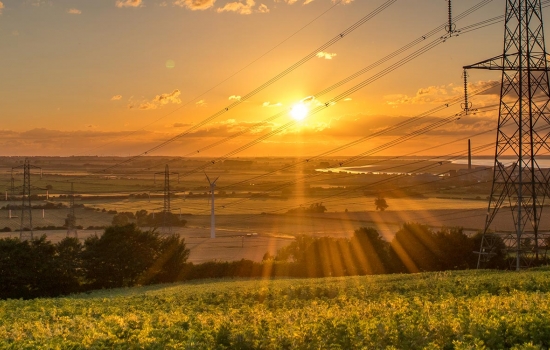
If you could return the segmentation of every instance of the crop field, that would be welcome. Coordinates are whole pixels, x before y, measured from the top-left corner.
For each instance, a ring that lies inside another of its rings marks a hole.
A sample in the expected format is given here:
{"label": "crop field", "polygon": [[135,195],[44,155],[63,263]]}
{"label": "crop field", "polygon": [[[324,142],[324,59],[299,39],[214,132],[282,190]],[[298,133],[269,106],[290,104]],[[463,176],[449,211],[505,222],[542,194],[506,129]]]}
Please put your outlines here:
{"label": "crop field", "polygon": [[443,349],[547,349],[550,345],[550,303],[550,270],[546,268],[518,273],[508,272],[474,271],[318,279],[244,280],[205,281],[181,284],[102,291],[56,299],[16,300],[0,301],[0,348],[13,349],[148,348],[157,349]]}

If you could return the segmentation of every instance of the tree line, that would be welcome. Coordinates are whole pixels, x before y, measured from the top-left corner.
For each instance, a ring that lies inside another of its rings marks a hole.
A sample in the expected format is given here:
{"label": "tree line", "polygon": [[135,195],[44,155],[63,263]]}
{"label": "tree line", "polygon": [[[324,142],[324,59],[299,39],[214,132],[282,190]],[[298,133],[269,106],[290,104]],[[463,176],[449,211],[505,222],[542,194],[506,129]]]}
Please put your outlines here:
{"label": "tree line", "polygon": [[[30,241],[21,241],[16,238],[0,239],[0,298],[21,298],[50,297],[98,289],[165,283],[195,279],[220,278],[320,277],[450,270],[476,268],[477,256],[474,251],[480,249],[481,235],[468,236],[459,228],[448,228],[435,231],[425,225],[410,223],[404,224],[389,243],[375,229],[364,227],[355,231],[352,237],[346,238],[299,236],[289,245],[278,250],[275,256],[265,253],[262,263],[245,260],[229,262],[210,262],[199,264],[188,263],[189,252],[184,239],[176,235],[163,236],[154,230],[143,230],[134,223],[125,225],[114,225],[107,228],[101,236],[91,236],[82,243],[75,238],[66,238],[54,245],[44,237]],[[489,268],[505,268],[509,266],[504,253],[499,253],[491,259]]]}
{"label": "tree line", "polygon": [[134,224],[122,226],[109,226],[101,236],[94,235],[88,238],[82,243],[76,238],[68,237],[55,244],[47,240],[45,234],[38,239],[22,241],[17,238],[8,238],[0,239],[0,298],[21,298],[52,297],[96,289],[124,287],[177,281],[179,273],[185,266],[189,253],[184,240],[177,235],[163,236],[153,230],[143,231]]}

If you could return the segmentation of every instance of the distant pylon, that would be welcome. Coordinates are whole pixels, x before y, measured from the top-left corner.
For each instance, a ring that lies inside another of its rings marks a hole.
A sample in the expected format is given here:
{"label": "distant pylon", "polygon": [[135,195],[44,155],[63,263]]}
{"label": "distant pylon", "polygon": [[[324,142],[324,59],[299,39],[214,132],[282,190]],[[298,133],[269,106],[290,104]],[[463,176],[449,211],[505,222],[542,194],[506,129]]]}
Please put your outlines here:
{"label": "distant pylon", "polygon": [[[20,233],[20,239],[22,240],[28,238],[33,239],[32,211],[31,196],[31,190],[30,169],[33,168],[41,169],[41,168],[31,165],[28,159],[25,159],[24,164],[20,166],[12,168],[12,174],[14,169],[22,168],[23,170],[24,176],[22,196],[21,214]],[[25,231],[25,213],[28,217],[28,229],[31,231]]]}
{"label": "distant pylon", "polygon": [[69,213],[67,217],[66,223],[67,227],[67,237],[71,237],[78,238],[78,234],[76,226],[75,204],[74,201],[74,187],[72,182],[71,185],[71,191],[69,197],[70,198]]}
{"label": "distant pylon", "polygon": [[[516,270],[530,266],[535,261],[539,259],[539,252],[549,235],[548,231],[543,232],[539,226],[545,201],[548,205],[550,170],[542,168],[536,157],[549,151],[550,95],[547,54],[545,47],[541,0],[506,0],[504,50],[502,55],[464,67],[464,69],[481,69],[502,71],[502,78],[493,181],[484,231],[478,259],[478,269],[498,252],[500,242],[504,242],[506,256],[513,256],[514,260],[510,267]],[[499,232],[491,228],[497,213],[509,205],[514,225],[514,232]]]}
{"label": "distant pylon", "polygon": [[157,173],[154,175],[164,174],[164,202],[162,214],[163,216],[163,222],[162,233],[168,234],[172,232],[172,225],[171,204],[171,200],[170,179],[170,175],[178,175],[178,183],[179,181],[179,173],[169,172],[169,166],[165,164],[165,171]]}
{"label": "distant pylon", "polygon": [[216,238],[215,225],[215,205],[214,203],[215,199],[214,190],[215,192],[216,183],[219,178],[219,177],[212,181],[210,179],[206,173],[205,174],[210,186],[211,198],[211,239],[212,239]]}

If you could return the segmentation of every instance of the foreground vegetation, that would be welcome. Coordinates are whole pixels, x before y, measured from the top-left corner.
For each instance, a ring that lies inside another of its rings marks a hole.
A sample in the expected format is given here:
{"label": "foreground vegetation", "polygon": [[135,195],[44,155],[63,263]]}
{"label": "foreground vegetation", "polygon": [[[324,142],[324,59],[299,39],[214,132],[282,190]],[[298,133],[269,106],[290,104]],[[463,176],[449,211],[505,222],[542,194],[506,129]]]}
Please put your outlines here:
{"label": "foreground vegetation", "polygon": [[383,348],[404,349],[537,349],[550,347],[550,303],[550,269],[540,269],[522,272],[467,271],[338,278],[229,281],[208,281],[185,284],[102,291],[67,298],[0,301],[0,348],[20,349],[85,348],[224,349],[349,349],[356,348],[379,349]]}

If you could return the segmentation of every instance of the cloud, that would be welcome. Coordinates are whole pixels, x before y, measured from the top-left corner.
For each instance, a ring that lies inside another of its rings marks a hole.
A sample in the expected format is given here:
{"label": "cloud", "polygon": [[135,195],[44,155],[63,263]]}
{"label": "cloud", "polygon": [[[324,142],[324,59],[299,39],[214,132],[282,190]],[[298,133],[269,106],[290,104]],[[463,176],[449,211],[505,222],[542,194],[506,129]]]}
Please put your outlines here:
{"label": "cloud", "polygon": [[74,8],[67,10],[67,13],[72,14],[80,15],[82,12],[82,11],[75,8]]}
{"label": "cloud", "polygon": [[174,128],[178,128],[187,127],[191,125],[189,124],[181,123],[177,122],[179,123],[174,123],[174,124],[170,126]]}
{"label": "cloud", "polygon": [[228,98],[231,102],[231,100],[239,101],[241,100],[241,96],[235,95],[233,95]]}
{"label": "cloud", "polygon": [[257,11],[261,13],[266,13],[270,12],[269,8],[264,4],[262,4],[259,6]]}
{"label": "cloud", "polygon": [[233,12],[245,15],[251,14],[252,12],[252,8],[255,4],[255,0],[244,0],[245,2],[240,1],[227,3],[223,8],[218,8],[217,11],[218,13],[225,12]]}
{"label": "cloud", "polygon": [[283,2],[288,4],[291,5],[297,2],[297,0],[275,0],[275,2]]}
{"label": "cloud", "polygon": [[323,58],[329,60],[338,55],[336,53],[321,52],[317,53],[317,55],[318,58]]}
{"label": "cloud", "polygon": [[2,13],[3,8],[4,10],[4,5],[0,0],[0,16]]}
{"label": "cloud", "polygon": [[198,107],[206,107],[207,105],[206,101],[204,100],[200,100],[198,101],[194,104]]}
{"label": "cloud", "polygon": [[216,0],[175,0],[174,5],[187,8],[194,11],[197,10],[205,10],[212,7],[215,4]]}
{"label": "cloud", "polygon": [[119,8],[126,7],[139,7],[143,6],[142,4],[142,0],[117,0],[115,4],[115,6]]}
{"label": "cloud", "polygon": [[[33,1],[32,5],[38,7],[39,7],[46,4],[47,3],[46,0],[37,0]],[[50,1],[49,3],[50,7],[52,4]]]}
{"label": "cloud", "polygon": [[117,101],[122,99],[122,95],[116,95],[112,97],[111,100],[112,101]]}
{"label": "cloud", "polygon": [[282,106],[282,103],[278,102],[277,103],[273,103],[273,104],[268,101],[262,104],[263,107],[267,107],[269,108]]}
{"label": "cloud", "polygon": [[[177,88],[173,92],[164,94],[158,95],[150,101],[144,101],[138,104],[137,107],[141,110],[148,110],[161,108],[165,105],[172,103],[173,104],[180,104],[181,102],[179,97],[181,93]],[[131,101],[128,108],[132,109],[137,106]],[[116,97],[119,95],[115,96]]]}
{"label": "cloud", "polygon": [[[415,104],[419,105],[424,104],[441,104],[446,103],[454,98],[462,96],[464,93],[463,86],[456,86],[452,84],[447,85],[431,86],[419,89],[413,97],[405,94],[394,94],[383,96],[387,104],[394,107],[407,104]],[[495,99],[500,93],[500,84],[494,85],[496,81],[481,81],[474,83],[469,83],[468,88],[469,92],[480,91],[487,90],[476,95],[476,99],[482,100],[493,103]],[[482,97],[486,95],[486,99]]]}

